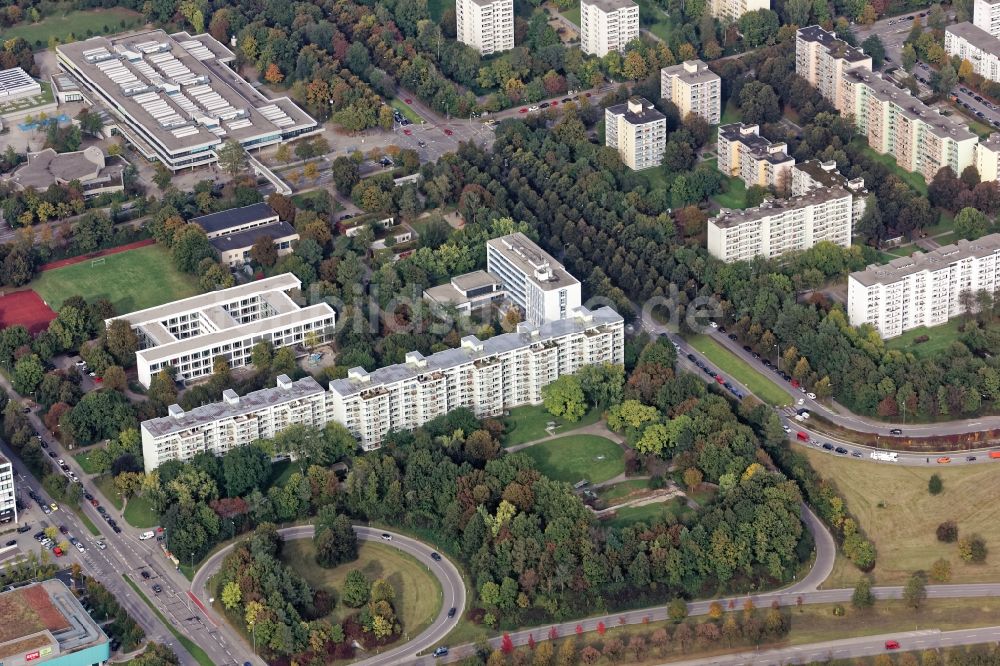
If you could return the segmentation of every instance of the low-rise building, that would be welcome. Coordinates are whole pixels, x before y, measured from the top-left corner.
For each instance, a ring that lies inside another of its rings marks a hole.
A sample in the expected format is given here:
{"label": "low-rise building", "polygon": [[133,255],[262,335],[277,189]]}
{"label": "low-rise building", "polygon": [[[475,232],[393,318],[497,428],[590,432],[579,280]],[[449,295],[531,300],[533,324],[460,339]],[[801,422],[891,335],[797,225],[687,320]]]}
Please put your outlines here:
{"label": "low-rise building", "polygon": [[123,176],[126,165],[119,158],[115,158],[109,163],[101,149],[96,146],[91,146],[81,151],[58,153],[50,148],[34,153],[28,153],[26,163],[15,170],[6,180],[20,189],[31,188],[40,191],[47,189],[51,184],[66,185],[78,180],[85,198],[102,194],[120,192],[124,190]]}
{"label": "low-rise building", "polygon": [[524,321],[536,327],[544,322],[565,319],[582,304],[581,283],[557,261],[521,232],[487,241],[487,272],[499,280],[503,287],[506,295],[524,314]]}
{"label": "low-rise building", "polygon": [[845,106],[843,86],[843,76],[848,70],[859,69],[870,72],[872,68],[872,59],[860,50],[849,45],[818,25],[798,29],[796,36],[796,73],[818,89],[821,94],[839,111],[844,113]]}
{"label": "low-rise building", "polygon": [[199,453],[208,452],[220,457],[233,448],[245,446],[262,439],[272,439],[289,425],[300,424],[320,427],[327,424],[325,390],[312,377],[306,377],[293,382],[287,375],[278,375],[276,387],[263,389],[240,396],[230,389],[223,392],[223,401],[201,406],[185,412],[179,405],[170,405],[167,416],[144,421],[140,428],[145,469],[148,474],[169,460],[187,461]]}
{"label": "low-rise building", "polygon": [[744,210],[725,210],[707,222],[707,246],[710,254],[726,262],[750,260],[756,257],[773,258],[792,251],[809,249],[821,241],[828,241],[844,247],[850,247],[852,224],[852,194],[841,187],[813,190],[803,195],[787,199],[768,200],[756,208]]}
{"label": "low-rise building", "polygon": [[269,238],[275,246],[278,256],[289,254],[293,251],[293,244],[301,238],[292,225],[285,221],[281,221],[213,238],[209,241],[218,253],[222,263],[232,268],[237,268],[251,262],[251,250],[254,244],[261,238]]}
{"label": "low-rise building", "polygon": [[886,264],[869,266],[864,270],[851,273],[848,279],[848,314],[851,325],[871,324],[883,338],[892,338],[914,328],[936,326],[966,312],[968,306],[974,307],[974,295],[981,289],[993,294],[1000,285],[1000,234],[992,234],[974,241],[960,240],[956,243],[940,247],[928,253],[916,252],[909,256],[894,259]]}
{"label": "low-rise building", "polygon": [[482,56],[514,48],[514,23],[513,0],[456,0],[456,36],[459,41],[468,45],[477,50]]}
{"label": "low-rise building", "polygon": [[580,26],[581,48],[584,53],[601,57],[612,51],[624,52],[626,45],[639,37],[639,6],[632,0],[580,0]]}
{"label": "low-rise building", "polygon": [[266,203],[263,202],[245,206],[221,211],[192,218],[190,222],[199,226],[205,231],[207,237],[211,239],[275,223],[280,220],[279,215]]}
{"label": "low-rise building", "polygon": [[605,111],[605,124],[606,146],[614,148],[618,151],[623,163],[634,171],[661,166],[666,145],[666,117],[648,101],[639,97],[631,97],[626,103],[607,107]]}
{"label": "low-rise building", "polygon": [[836,161],[820,162],[817,158],[795,165],[791,170],[791,196],[800,196],[817,189],[827,189],[840,187],[850,192],[852,196],[852,228],[860,220],[865,211],[869,193],[865,186],[864,179],[860,177],[849,179],[838,172]]}
{"label": "low-rise building", "polygon": [[136,353],[138,381],[147,388],[154,374],[169,367],[177,369],[176,380],[185,381],[196,380],[211,375],[215,357],[224,357],[232,369],[249,365],[252,348],[259,342],[270,342],[275,349],[323,343],[333,334],[336,312],[325,302],[301,307],[286,293],[301,288],[301,281],[290,272],[277,276],[165,304],[106,320],[106,325],[118,318],[127,321],[139,337],[140,349]]}
{"label": "low-rise building", "polygon": [[792,168],[796,160],[787,154],[787,145],[783,142],[774,143],[759,135],[759,126],[740,123],[719,126],[717,146],[717,168],[728,176],[740,178],[748,187],[755,185],[787,193],[791,185]]}
{"label": "low-rise building", "polygon": [[678,107],[682,120],[689,112],[697,115],[710,124],[719,124],[721,109],[721,78],[709,69],[707,64],[700,60],[692,60],[673,66],[661,68],[661,97],[669,100]]}
{"label": "low-rise building", "polygon": [[447,283],[430,288],[423,292],[423,298],[440,306],[454,306],[458,312],[466,314],[487,308],[505,298],[506,292],[500,279],[486,271],[480,270],[454,277]]}
{"label": "low-rise building", "polygon": [[624,320],[607,306],[592,312],[580,306],[568,318],[545,322],[538,328],[526,323],[519,325],[518,332],[499,335],[484,341],[472,336],[464,337],[460,348],[442,351],[426,357],[418,352],[408,354],[404,363],[368,372],[361,368],[350,369],[347,378],[331,381],[328,403],[331,418],[343,424],[357,437],[365,450],[378,449],[385,434],[394,430],[409,430],[460,407],[467,407],[480,417],[497,417],[513,407],[541,402],[541,389],[562,375],[574,373],[586,365],[608,363],[621,365],[624,360]]}
{"label": "low-rise building", "polygon": [[945,51],[951,56],[957,56],[970,62],[975,73],[987,79],[994,81],[1000,81],[1000,39],[969,22],[963,22],[946,27],[945,33]]}
{"label": "low-rise building", "polygon": [[15,482],[13,466],[10,460],[0,455],[0,524],[12,522],[18,522]]}
{"label": "low-rise building", "polygon": [[50,579],[0,593],[0,615],[4,628],[0,645],[0,662],[5,666],[103,666],[110,658],[110,643],[108,637],[66,585],[58,579]]}
{"label": "low-rise building", "polygon": [[32,97],[41,94],[41,85],[19,66],[10,69],[0,70],[0,104],[2,104],[27,97]]}

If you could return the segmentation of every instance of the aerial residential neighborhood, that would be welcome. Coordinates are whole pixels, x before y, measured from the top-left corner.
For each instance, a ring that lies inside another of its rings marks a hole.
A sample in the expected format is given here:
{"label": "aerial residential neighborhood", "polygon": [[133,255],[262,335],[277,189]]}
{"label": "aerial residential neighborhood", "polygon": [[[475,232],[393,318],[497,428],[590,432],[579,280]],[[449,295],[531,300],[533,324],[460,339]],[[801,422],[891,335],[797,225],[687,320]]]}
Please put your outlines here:
{"label": "aerial residential neighborhood", "polygon": [[1000,663],[1000,14],[996,0],[842,2],[838,0],[429,0],[64,2],[11,1],[0,9],[0,664],[484,666],[741,665],[960,666]]}

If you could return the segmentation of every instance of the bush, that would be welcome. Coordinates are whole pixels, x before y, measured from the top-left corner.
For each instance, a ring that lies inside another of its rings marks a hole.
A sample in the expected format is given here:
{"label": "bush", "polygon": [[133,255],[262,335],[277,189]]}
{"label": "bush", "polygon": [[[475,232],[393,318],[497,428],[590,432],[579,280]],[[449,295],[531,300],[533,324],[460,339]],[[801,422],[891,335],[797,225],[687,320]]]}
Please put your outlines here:
{"label": "bush", "polygon": [[965,562],[974,563],[981,563],[985,561],[988,551],[984,540],[979,534],[974,534],[960,540],[958,545],[960,558]]}
{"label": "bush", "polygon": [[937,495],[941,493],[943,489],[943,484],[941,479],[938,474],[933,474],[930,478],[928,484],[928,490],[931,495]]}
{"label": "bush", "polygon": [[841,617],[845,615],[845,610],[843,606],[839,604],[834,606],[832,611],[834,616]]}
{"label": "bush", "polygon": [[949,543],[955,542],[958,538],[958,529],[957,525],[954,521],[950,520],[939,524],[936,530],[937,539],[942,542]]}
{"label": "bush", "polygon": [[929,340],[929,336],[925,334],[926,335],[921,335],[914,338],[914,344],[918,344],[926,342]]}

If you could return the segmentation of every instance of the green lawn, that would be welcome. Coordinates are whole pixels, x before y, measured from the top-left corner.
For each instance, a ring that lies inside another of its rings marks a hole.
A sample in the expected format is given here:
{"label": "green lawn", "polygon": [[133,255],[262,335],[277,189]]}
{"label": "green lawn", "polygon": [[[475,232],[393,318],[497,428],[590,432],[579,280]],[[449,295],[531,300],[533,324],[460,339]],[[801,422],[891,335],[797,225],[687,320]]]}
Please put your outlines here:
{"label": "green lawn", "polygon": [[890,170],[904,181],[913,187],[921,194],[926,197],[928,192],[927,184],[919,173],[907,171],[898,165],[893,157],[887,154],[882,154],[878,153],[873,149],[862,139],[858,139],[864,153],[870,158],[887,166]]}
{"label": "green lawn", "polygon": [[739,178],[727,176],[723,175],[726,191],[720,194],[711,197],[721,208],[738,209],[743,209],[747,207],[746,194],[747,196],[747,189],[744,182]]}
{"label": "green lawn", "polygon": [[99,470],[94,466],[91,460],[91,454],[97,450],[92,448],[92,450],[79,453],[73,456],[82,469],[87,474],[98,474]]}
{"label": "green lawn", "polygon": [[423,124],[425,121],[416,111],[402,100],[397,98],[395,98],[390,101],[390,105],[395,109],[401,112],[403,116],[407,118],[411,123],[418,124]]}
{"label": "green lawn", "polygon": [[93,265],[91,260],[42,273],[30,286],[56,311],[66,299],[75,295],[83,296],[89,303],[100,297],[109,298],[119,314],[151,307],[198,294],[199,290],[195,279],[176,270],[167,251],[159,246],[155,245],[106,256],[102,264]]}
{"label": "green lawn", "polygon": [[742,120],[742,112],[733,100],[729,100],[722,111],[720,120],[720,124],[724,125],[739,122]]}
{"label": "green lawn", "polygon": [[114,506],[114,508],[120,511],[123,505],[120,497],[114,487],[114,478],[109,474],[104,474],[93,479],[94,484],[108,502]]}
{"label": "green lawn", "polygon": [[0,40],[22,37],[35,47],[46,46],[50,37],[55,37],[65,44],[71,34],[77,39],[85,39],[88,35],[88,30],[92,34],[106,34],[120,32],[141,24],[141,15],[137,12],[123,8],[117,7],[110,9],[72,11],[61,15],[52,15],[36,23],[23,23],[3,30],[0,34]]}
{"label": "green lawn", "polygon": [[669,189],[668,185],[672,184],[672,180],[668,181],[665,167],[661,166],[651,168],[642,170],[638,173],[647,181],[649,189],[652,190],[660,187]]}
{"label": "green lawn", "polygon": [[268,487],[273,486],[283,487],[288,481],[291,475],[296,471],[300,471],[299,464],[293,464],[291,461],[285,460],[272,464],[271,475]]}
{"label": "green lawn", "polygon": [[634,479],[624,481],[608,486],[603,487],[597,491],[600,498],[608,504],[612,504],[616,501],[626,497],[635,492],[650,489],[652,483],[652,479]]}
{"label": "green lawn", "polygon": [[158,526],[160,523],[159,517],[153,509],[149,501],[143,497],[133,497],[128,500],[124,513],[124,519],[132,526],[139,529],[146,529]]}
{"label": "green lawn", "polygon": [[592,435],[571,435],[550,440],[526,448],[519,451],[530,457],[539,471],[552,479],[573,483],[586,479],[593,483],[599,483],[612,478],[624,472],[623,451],[617,443],[603,437]]}
{"label": "green lawn", "polygon": [[510,415],[504,419],[506,430],[504,441],[504,446],[512,446],[525,443],[546,437],[550,434],[544,430],[549,422],[554,422],[558,433],[598,422],[602,415],[602,411],[595,409],[590,411],[577,422],[568,422],[561,418],[553,416],[541,405],[519,407],[510,410]]}
{"label": "green lawn", "polygon": [[[887,340],[885,344],[888,349],[897,349],[901,351],[910,352],[922,357],[934,357],[942,352],[960,337],[960,333],[957,328],[963,323],[963,318],[956,317],[941,325],[929,328],[922,327],[908,331],[897,337]],[[915,338],[926,334],[930,339],[922,343],[914,343]]]}
{"label": "green lawn", "polygon": [[[389,545],[375,542],[359,541],[358,559],[333,569],[325,569],[315,564],[315,548],[311,539],[297,539],[285,543],[282,548],[281,559],[302,575],[313,589],[325,589],[335,591],[337,600],[341,597],[345,579],[349,572],[356,569],[363,571],[370,580],[385,578],[393,585],[396,597],[393,605],[405,631],[412,637],[431,624],[442,607],[443,595],[439,581],[430,572],[427,566],[413,557]],[[357,611],[338,603],[328,618],[334,621],[338,621]]]}
{"label": "green lawn", "polygon": [[687,341],[721,371],[733,377],[747,388],[761,400],[773,406],[781,406],[791,403],[790,397],[766,376],[761,373],[744,361],[733,354],[710,336],[702,334],[689,337]]}
{"label": "green lawn", "polygon": [[201,647],[200,647],[192,640],[175,629],[174,627],[152,603],[143,591],[133,580],[123,573],[122,576],[126,581],[146,604],[156,615],[162,623],[173,635],[188,651],[200,666],[213,666],[213,662]]}
{"label": "green lawn", "polygon": [[439,23],[446,8],[455,6],[451,0],[427,0],[427,6],[430,17],[435,23]]}
{"label": "green lawn", "polygon": [[648,0],[636,0],[639,6],[640,22],[640,27],[647,30],[654,35],[664,41],[669,41],[669,37],[673,24],[670,18],[664,11]]}
{"label": "green lawn", "polygon": [[561,11],[562,16],[578,27],[580,26],[581,20],[580,4],[575,4],[573,7],[567,10]]}
{"label": "green lawn", "polygon": [[607,524],[617,527],[625,527],[638,522],[650,523],[656,518],[669,515],[674,515],[678,517],[690,511],[681,499],[677,498],[665,502],[656,503],[635,507],[628,507],[616,511],[615,516],[607,521]]}
{"label": "green lawn", "polygon": [[941,211],[938,223],[931,227],[924,229],[924,233],[930,237],[936,236],[954,230],[954,219],[953,215],[945,211]]}

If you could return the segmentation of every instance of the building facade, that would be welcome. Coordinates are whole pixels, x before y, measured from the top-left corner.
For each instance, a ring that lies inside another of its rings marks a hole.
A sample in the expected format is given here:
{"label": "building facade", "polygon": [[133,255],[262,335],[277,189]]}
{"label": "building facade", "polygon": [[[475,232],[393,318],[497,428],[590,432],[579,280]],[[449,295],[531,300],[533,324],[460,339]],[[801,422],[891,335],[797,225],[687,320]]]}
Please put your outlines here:
{"label": "building facade", "polygon": [[792,169],[796,160],[787,154],[787,145],[783,142],[773,143],[759,135],[758,125],[733,124],[719,126],[717,146],[718,155],[717,166],[726,175],[739,178],[749,187],[755,185],[787,193],[791,186]]}
{"label": "building facade", "polygon": [[682,119],[692,112],[710,124],[719,124],[721,112],[721,78],[709,69],[706,63],[700,60],[692,60],[679,64],[661,69],[661,97],[669,100],[678,107]]}
{"label": "building facade", "polygon": [[626,103],[607,107],[605,111],[605,124],[606,146],[614,148],[618,151],[623,163],[634,171],[661,166],[666,145],[666,117],[644,98],[632,97]]}
{"label": "building facade", "polygon": [[483,56],[512,49],[514,45],[514,25],[513,0],[456,0],[456,36],[459,41],[475,49]]}
{"label": "building facade", "polygon": [[973,11],[973,21],[974,25],[995,38],[1000,38],[1000,0],[974,0]]}
{"label": "building facade", "polygon": [[819,26],[813,25],[798,30],[796,36],[796,73],[818,89],[823,96],[836,108],[843,113],[844,105],[843,74],[853,69],[872,70],[872,59],[860,50],[847,44]]}
{"label": "building facade", "polygon": [[18,515],[17,511],[15,482],[13,465],[11,461],[0,455],[0,524],[14,522],[18,522]]}
{"label": "building facade", "polygon": [[173,302],[106,320],[106,325],[117,319],[128,321],[141,342],[136,357],[139,382],[148,387],[153,375],[168,367],[176,368],[178,381],[196,380],[211,375],[215,357],[225,357],[231,369],[249,365],[252,348],[259,342],[269,342],[275,349],[323,343],[331,336],[335,325],[335,312],[328,303],[320,303],[301,307],[286,293],[301,288],[301,281],[289,273]]}
{"label": "building facade", "polygon": [[756,208],[739,211],[725,210],[707,222],[707,248],[712,255],[728,263],[742,260],[747,261],[756,257],[773,258],[792,251],[809,249],[821,241],[828,241],[843,247],[850,247],[852,226],[852,194],[841,187],[814,190],[804,195],[785,200],[768,200]]}
{"label": "building facade", "polygon": [[632,0],[580,0],[580,28],[581,48],[584,53],[601,57],[612,51],[623,52],[628,43],[639,37],[639,6]]}
{"label": "building facade", "polygon": [[565,319],[582,303],[581,284],[562,265],[521,232],[487,241],[487,272],[501,283],[506,296],[524,312],[524,321],[534,326],[539,326],[544,322]]}
{"label": "building facade", "polygon": [[724,22],[736,22],[743,14],[760,9],[770,9],[771,5],[769,0],[712,0],[711,5],[711,12],[714,17]]}
{"label": "building facade", "polygon": [[963,293],[972,295],[970,306],[974,307],[974,294],[983,289],[992,294],[1000,284],[1000,234],[992,234],[974,241],[960,240],[955,244],[944,246],[927,253],[917,252],[910,256],[897,258],[884,265],[871,265],[864,270],[852,273],[848,279],[848,313],[851,325],[871,324],[884,339],[892,338],[914,328],[942,324],[966,311],[966,298]]}
{"label": "building facade", "polygon": [[1000,180],[1000,134],[994,132],[986,139],[979,142],[976,148],[976,167],[980,177],[981,182],[993,181]]}
{"label": "building facade", "polygon": [[970,62],[975,73],[987,79],[994,81],[1000,81],[1000,39],[971,23],[965,22],[946,27],[945,33],[945,49],[949,56],[957,56]]}
{"label": "building facade", "polygon": [[839,173],[835,161],[822,162],[814,159],[795,165],[791,170],[791,196],[800,196],[818,189],[842,188],[850,192],[852,196],[852,228],[856,225],[865,212],[869,194],[863,178],[848,179]]}
{"label": "building facade", "polygon": [[278,375],[276,387],[258,390],[241,397],[230,389],[224,392],[222,402],[201,406],[186,412],[179,405],[170,405],[168,416],[144,421],[140,428],[145,469],[147,474],[169,460],[187,461],[199,453],[208,452],[220,457],[233,448],[245,446],[262,439],[270,439],[290,425],[299,424],[321,427],[327,423],[325,391],[313,378],[307,377],[293,382],[287,375]]}
{"label": "building facade", "polygon": [[562,375],[574,373],[588,364],[623,364],[624,323],[622,317],[606,306],[592,312],[580,306],[568,318],[548,322],[536,328],[526,323],[520,325],[518,332],[499,335],[484,341],[472,336],[464,337],[460,348],[447,350],[425,357],[417,351],[408,354],[404,363],[368,372],[361,368],[350,369],[347,378],[331,381],[328,397],[330,418],[345,425],[358,439],[365,450],[378,449],[385,434],[394,430],[409,430],[459,407],[466,407],[482,418],[499,416],[512,407],[541,403],[541,389]]}

